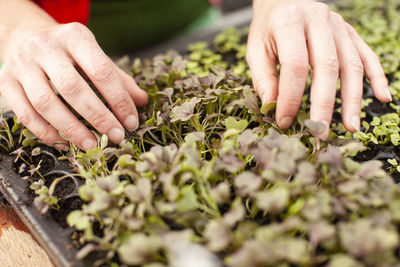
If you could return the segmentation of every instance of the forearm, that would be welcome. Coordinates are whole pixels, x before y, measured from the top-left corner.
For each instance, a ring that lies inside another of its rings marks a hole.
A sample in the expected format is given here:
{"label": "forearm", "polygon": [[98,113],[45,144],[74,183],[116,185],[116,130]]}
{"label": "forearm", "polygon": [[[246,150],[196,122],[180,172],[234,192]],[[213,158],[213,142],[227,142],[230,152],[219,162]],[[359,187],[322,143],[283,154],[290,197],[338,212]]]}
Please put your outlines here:
{"label": "forearm", "polygon": [[3,61],[7,53],[7,47],[19,36],[23,35],[28,32],[42,29],[56,24],[57,22],[43,10],[30,0],[0,0],[0,59]]}

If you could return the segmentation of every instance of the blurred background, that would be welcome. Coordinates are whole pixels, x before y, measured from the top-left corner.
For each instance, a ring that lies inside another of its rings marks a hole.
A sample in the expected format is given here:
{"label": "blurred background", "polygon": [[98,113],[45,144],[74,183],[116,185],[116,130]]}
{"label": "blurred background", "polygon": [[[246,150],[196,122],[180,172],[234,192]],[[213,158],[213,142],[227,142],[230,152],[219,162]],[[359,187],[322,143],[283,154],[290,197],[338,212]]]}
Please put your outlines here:
{"label": "blurred background", "polygon": [[[139,0],[116,0],[112,1],[104,0],[93,0],[91,3],[91,9],[88,27],[92,30],[101,46],[108,54],[113,55],[131,54],[133,52],[140,50],[148,50],[149,48],[167,40],[172,40],[188,38],[194,34],[206,31],[210,32],[215,28],[224,28],[241,24],[245,21],[250,23],[251,13],[240,13],[241,11],[251,9],[251,0]],[[168,47],[179,50],[172,46]],[[236,16],[232,15],[239,12]]]}

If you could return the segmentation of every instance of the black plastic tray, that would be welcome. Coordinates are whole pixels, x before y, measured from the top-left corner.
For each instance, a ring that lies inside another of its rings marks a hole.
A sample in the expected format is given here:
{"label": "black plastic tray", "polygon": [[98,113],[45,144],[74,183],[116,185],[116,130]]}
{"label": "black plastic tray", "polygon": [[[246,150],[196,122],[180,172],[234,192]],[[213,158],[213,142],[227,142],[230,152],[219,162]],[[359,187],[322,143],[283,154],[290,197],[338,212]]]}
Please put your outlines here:
{"label": "black plastic tray", "polygon": [[[70,228],[64,228],[50,216],[41,214],[33,204],[28,192],[29,182],[22,179],[22,177],[15,172],[13,164],[14,157],[10,156],[0,156],[0,191],[4,196],[33,235],[38,242],[44,249],[55,266],[60,267],[87,267],[93,265],[93,259],[89,258],[83,261],[76,260],[77,249],[73,247],[70,237],[74,230]],[[225,28],[231,26],[238,27],[242,27],[250,23],[252,15],[251,8],[247,8],[229,14],[221,18],[219,22],[212,26],[189,36],[164,43],[144,50],[138,51],[130,55],[132,57],[149,58],[159,53],[165,52],[169,49],[173,49],[179,52],[184,52],[187,46],[191,43],[198,41],[204,41],[211,42],[218,33]],[[62,162],[55,159],[55,167],[48,175],[52,172],[64,172],[66,175],[70,169],[67,162]]]}
{"label": "black plastic tray", "polygon": [[[36,239],[45,250],[55,266],[73,266],[77,267],[92,266],[87,262],[75,260],[77,251],[72,245],[70,238],[73,229],[69,228],[64,228],[49,215],[42,215],[33,204],[31,196],[28,193],[29,181],[23,180],[21,176],[16,173],[14,169],[14,157],[8,156],[3,156],[0,165],[0,191],[4,196]],[[61,176],[69,173],[69,168],[66,162],[55,161],[55,165],[53,169],[47,173],[45,177],[51,175],[57,174]]]}
{"label": "black plastic tray", "polygon": [[[93,260],[89,258],[82,261],[76,259],[77,250],[73,246],[70,237],[74,230],[70,228],[64,228],[50,216],[43,216],[31,202],[31,197],[28,193],[29,182],[22,179],[22,177],[15,172],[13,164],[14,157],[0,155],[0,191],[11,205],[23,222],[46,252],[55,266],[64,267],[85,267],[92,266]],[[251,8],[247,8],[232,13],[222,17],[218,23],[193,35],[167,42],[147,49],[134,52],[129,56],[134,57],[148,58],[160,53],[164,52],[169,49],[173,49],[183,53],[188,44],[198,41],[204,41],[211,42],[218,33],[225,28],[230,26],[241,27],[248,25],[251,21],[252,13]],[[56,160],[54,169],[51,171],[68,173],[70,169],[67,162],[63,162]],[[376,159],[384,160],[393,156],[400,162],[400,158],[394,153],[390,153],[381,151],[376,155]],[[323,2],[333,2],[328,0]]]}

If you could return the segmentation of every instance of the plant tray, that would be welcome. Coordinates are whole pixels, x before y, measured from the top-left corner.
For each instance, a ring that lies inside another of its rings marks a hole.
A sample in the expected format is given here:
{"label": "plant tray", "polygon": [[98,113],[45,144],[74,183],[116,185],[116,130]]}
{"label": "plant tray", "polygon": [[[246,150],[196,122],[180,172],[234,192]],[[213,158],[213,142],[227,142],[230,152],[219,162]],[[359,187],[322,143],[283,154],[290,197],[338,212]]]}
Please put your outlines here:
{"label": "plant tray", "polygon": [[[79,261],[76,256],[78,251],[73,245],[70,237],[74,231],[66,225],[65,218],[60,218],[57,213],[50,211],[46,215],[42,215],[33,204],[34,193],[29,188],[29,181],[23,179],[15,170],[15,157],[3,155],[0,155],[0,191],[4,196],[33,235],[49,256],[55,266],[64,267],[77,267],[92,266],[95,256],[87,258],[83,261]],[[133,59],[135,57],[148,58],[172,48],[180,52],[184,52],[188,44],[198,41],[206,41],[211,42],[218,33],[225,28],[230,27],[242,27],[250,23],[252,14],[250,7],[249,8],[233,12],[221,18],[217,24],[203,30],[190,36],[172,41],[168,41],[160,45],[136,52],[130,55]],[[52,168],[44,176],[45,178],[54,175],[69,175],[71,170],[66,161],[58,161],[56,151],[47,147],[42,149],[42,154],[44,154]],[[64,198],[64,204],[71,212],[74,208],[72,202],[79,197],[76,191],[80,182],[79,180],[71,176],[68,180],[76,189]],[[10,112],[7,116],[14,116]]]}
{"label": "plant tray", "polygon": [[[29,181],[23,179],[15,170],[14,157],[8,156],[2,156],[0,164],[0,191],[4,196],[39,243],[48,254],[55,266],[75,266],[77,267],[90,266],[88,262],[75,260],[77,251],[71,243],[70,235],[73,233],[73,229],[65,227],[65,225],[59,223],[54,216],[50,214],[43,216],[33,204],[33,196],[29,188]],[[41,154],[45,154],[48,160],[53,160],[53,168],[44,175],[45,178],[54,175],[69,175],[69,168],[66,162],[58,161],[54,154],[49,151],[44,150]],[[78,180],[72,177],[69,181],[70,186],[78,188]],[[73,199],[73,193],[67,199]],[[65,201],[64,205],[68,205]]]}
{"label": "plant tray", "polygon": [[[91,266],[97,255],[93,255],[81,261],[77,260],[78,250],[71,240],[71,236],[75,231],[66,225],[65,218],[68,212],[78,208],[81,202],[77,194],[77,190],[82,181],[74,177],[67,161],[59,161],[57,151],[47,147],[41,147],[41,151],[36,160],[42,160],[48,168],[41,172],[46,180],[50,180],[56,176],[67,176],[66,183],[60,183],[59,194],[61,213],[50,211],[44,216],[33,204],[34,195],[29,188],[30,182],[22,178],[17,171],[19,162],[15,160],[15,156],[0,154],[0,190],[42,247],[45,249],[55,266],[68,267],[80,267]],[[251,17],[251,9],[244,9],[226,17],[216,26],[184,39],[172,41],[160,46],[154,47],[149,50],[139,52],[131,55],[146,58],[167,50],[172,47],[180,52],[184,52],[187,45],[197,41],[210,41],[223,29],[230,26],[239,27],[249,24]],[[354,158],[358,161],[377,160],[383,161],[385,170],[389,167],[387,159],[395,159],[400,163],[400,151],[398,147],[390,146],[374,145],[371,150],[360,153]],[[376,100],[365,109],[368,117],[378,116],[386,112],[393,112],[389,106],[380,104]],[[365,83],[364,92],[364,97],[368,98],[373,96],[370,86]],[[398,185],[400,182],[400,176],[398,172],[393,178]],[[333,122],[339,122],[340,114],[336,113],[333,118]]]}

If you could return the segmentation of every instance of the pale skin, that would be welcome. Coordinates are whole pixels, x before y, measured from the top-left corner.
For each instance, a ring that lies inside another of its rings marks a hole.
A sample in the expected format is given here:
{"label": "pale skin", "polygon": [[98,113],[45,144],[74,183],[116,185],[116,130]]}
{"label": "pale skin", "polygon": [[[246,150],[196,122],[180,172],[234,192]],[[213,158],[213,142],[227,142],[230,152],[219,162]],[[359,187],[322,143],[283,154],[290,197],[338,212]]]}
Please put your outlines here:
{"label": "pale skin", "polygon": [[[0,90],[21,122],[45,143],[62,149],[66,149],[65,142],[60,133],[83,150],[87,150],[96,146],[96,139],[92,132],[79,121],[57,96],[51,86],[51,82],[64,100],[101,134],[107,134],[112,143],[119,143],[124,137],[124,131],[134,131],[138,125],[138,116],[136,107],[145,105],[149,97],[138,87],[133,79],[116,66],[101,49],[92,33],[85,26],[78,23],[59,24],[37,6],[27,0],[0,0],[0,58],[3,63],[0,73]],[[253,0],[254,14],[249,36],[247,59],[251,69],[255,88],[263,103],[277,101],[276,121],[282,129],[289,128],[298,110],[305,87],[309,66],[313,69],[311,93],[311,119],[330,125],[335,97],[337,79],[341,78],[341,92],[343,103],[343,123],[348,130],[354,132],[360,128],[360,110],[364,70],[371,83],[375,95],[382,103],[391,101],[387,81],[378,58],[350,25],[346,24],[340,16],[330,11],[326,5],[310,0]],[[112,109],[107,109],[80,74],[82,72],[93,82]],[[280,80],[275,69],[278,62],[281,66]],[[328,134],[328,129],[321,137],[326,138]]]}

